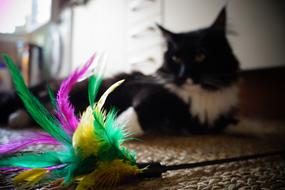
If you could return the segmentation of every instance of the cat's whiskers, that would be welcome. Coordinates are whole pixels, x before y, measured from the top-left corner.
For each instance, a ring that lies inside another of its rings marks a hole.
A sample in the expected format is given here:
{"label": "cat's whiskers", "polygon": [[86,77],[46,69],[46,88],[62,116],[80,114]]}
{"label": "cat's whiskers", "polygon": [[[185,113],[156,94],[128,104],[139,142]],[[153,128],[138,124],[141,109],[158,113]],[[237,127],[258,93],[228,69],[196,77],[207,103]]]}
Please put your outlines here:
{"label": "cat's whiskers", "polygon": [[169,74],[160,72],[160,73],[153,75],[156,80],[157,80],[159,84],[164,84],[173,83],[175,80],[175,76],[174,78],[173,74]]}
{"label": "cat's whiskers", "polygon": [[207,75],[201,76],[201,84],[208,85],[218,88],[222,88],[225,84],[226,78],[227,77],[231,78],[233,76],[228,75],[224,75],[220,74],[222,75]]}

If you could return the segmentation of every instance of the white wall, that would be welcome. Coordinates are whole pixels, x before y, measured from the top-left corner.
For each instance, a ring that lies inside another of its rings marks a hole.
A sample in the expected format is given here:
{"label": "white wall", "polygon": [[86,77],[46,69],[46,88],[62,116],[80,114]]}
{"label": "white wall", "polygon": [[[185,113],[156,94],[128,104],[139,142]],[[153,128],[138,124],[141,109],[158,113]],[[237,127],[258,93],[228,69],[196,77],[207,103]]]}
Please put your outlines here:
{"label": "white wall", "polygon": [[229,4],[229,25],[231,29],[237,33],[237,36],[229,35],[229,38],[232,43],[234,50],[242,64],[242,68],[247,69],[266,68],[280,66],[285,66],[285,22],[284,18],[285,14],[285,0],[236,0]]}
{"label": "white wall", "polygon": [[124,49],[125,37],[125,10],[124,1],[120,0],[92,0],[85,6],[75,7],[74,12],[73,37],[72,57],[72,61],[73,69],[84,62],[85,62],[87,58],[95,52],[99,52],[106,51],[110,55],[108,59],[108,66],[107,70],[109,74],[122,69],[125,63]]}
{"label": "white wall", "polygon": [[226,0],[174,0],[176,1],[170,0],[164,0],[164,18],[163,22],[165,27],[175,32],[186,32],[208,26],[212,23],[217,14],[221,9],[224,4],[225,4]]}
{"label": "white wall", "polygon": [[233,0],[229,1],[223,0],[165,0],[164,7],[164,22],[165,26],[172,30],[177,32],[186,31],[203,27],[208,26],[212,23],[218,13],[225,4],[227,4],[228,24],[228,29],[235,32],[236,35],[229,34],[228,37],[231,43],[235,53],[241,62],[241,68],[246,69],[265,68],[285,65],[285,23],[284,19],[285,13],[285,1],[281,0]]}

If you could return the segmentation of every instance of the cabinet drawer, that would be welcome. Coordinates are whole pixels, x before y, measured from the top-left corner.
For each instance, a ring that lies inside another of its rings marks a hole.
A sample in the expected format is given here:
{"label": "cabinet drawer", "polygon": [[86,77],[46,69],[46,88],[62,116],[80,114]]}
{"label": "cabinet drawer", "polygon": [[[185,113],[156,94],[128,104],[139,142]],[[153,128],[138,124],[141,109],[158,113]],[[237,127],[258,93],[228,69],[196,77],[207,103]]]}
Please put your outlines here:
{"label": "cabinet drawer", "polygon": [[128,27],[128,32],[127,30],[128,37],[133,38],[139,37],[148,34],[150,35],[157,34],[158,28],[156,25],[156,23],[159,24],[161,24],[161,16],[159,15],[154,17],[153,17],[141,22],[140,22]]}
{"label": "cabinet drawer", "polygon": [[141,23],[140,25],[137,25],[137,27],[133,27],[130,29],[129,30],[127,36],[127,51],[130,52],[139,50],[147,48],[154,46],[159,45],[162,43],[162,38],[160,30],[158,28],[155,23],[159,23],[159,18],[157,17],[154,21]]}
{"label": "cabinet drawer", "polygon": [[128,55],[127,61],[129,66],[130,66],[131,70],[138,70],[144,73],[145,74],[150,74],[156,71],[156,69],[160,67],[162,63],[162,50],[161,46],[155,46],[151,48],[143,51],[139,51]]}
{"label": "cabinet drawer", "polygon": [[128,43],[127,50],[128,53],[132,53],[138,51],[144,51],[146,49],[150,48],[154,46],[158,46],[163,44],[162,38],[159,36],[146,36],[146,37],[135,39],[128,39]]}
{"label": "cabinet drawer", "polygon": [[128,3],[128,9],[127,13],[128,25],[132,25],[132,24],[158,16],[160,16],[161,10],[161,0],[130,0]]}

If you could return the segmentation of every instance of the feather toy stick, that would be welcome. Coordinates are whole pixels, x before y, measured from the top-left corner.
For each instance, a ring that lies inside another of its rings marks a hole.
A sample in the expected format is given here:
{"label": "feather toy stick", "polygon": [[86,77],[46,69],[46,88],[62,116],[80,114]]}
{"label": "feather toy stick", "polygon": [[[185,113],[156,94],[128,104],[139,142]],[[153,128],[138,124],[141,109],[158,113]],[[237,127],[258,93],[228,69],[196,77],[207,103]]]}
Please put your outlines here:
{"label": "feather toy stick", "polygon": [[[16,185],[28,187],[43,183],[54,183],[61,181],[58,186],[67,186],[73,183],[77,183],[76,190],[81,190],[110,185],[115,185],[126,177],[139,174],[142,170],[137,167],[136,163],[135,154],[124,147],[122,143],[128,139],[128,133],[116,121],[116,110],[106,112],[103,108],[106,97],[117,87],[124,81],[120,81],[111,86],[102,96],[96,104],[94,101],[101,83],[101,79],[94,76],[90,77],[88,89],[90,105],[79,119],[74,115],[74,109],[68,99],[68,95],[73,85],[82,78],[95,58],[94,54],[82,68],[74,71],[61,85],[56,97],[52,97],[52,101],[56,110],[56,116],[49,113],[46,109],[30,92],[26,86],[22,76],[10,57],[4,53],[3,56],[13,80],[14,85],[27,110],[46,133],[34,133],[32,139],[26,139],[19,142],[13,142],[9,144],[0,146],[0,171],[6,172],[12,169],[17,169],[22,170],[13,180]],[[36,153],[24,152],[20,155],[15,154],[30,145],[39,143],[56,144],[62,145],[60,151],[48,151],[41,153]],[[51,90],[49,90],[51,96],[53,96]]]}

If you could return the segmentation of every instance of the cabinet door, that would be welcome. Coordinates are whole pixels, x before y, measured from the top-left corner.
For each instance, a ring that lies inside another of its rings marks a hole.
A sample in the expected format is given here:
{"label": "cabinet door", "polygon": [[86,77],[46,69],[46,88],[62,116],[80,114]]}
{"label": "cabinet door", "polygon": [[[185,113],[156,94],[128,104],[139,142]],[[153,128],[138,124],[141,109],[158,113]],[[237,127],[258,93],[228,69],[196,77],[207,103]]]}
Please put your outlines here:
{"label": "cabinet door", "polygon": [[161,65],[162,61],[162,51],[161,53],[162,42],[161,33],[155,23],[161,23],[162,17],[162,4],[163,0],[128,0],[127,10],[127,31],[126,52],[127,64],[131,71],[136,70],[140,71],[146,74],[150,74],[156,71],[157,68]]}

